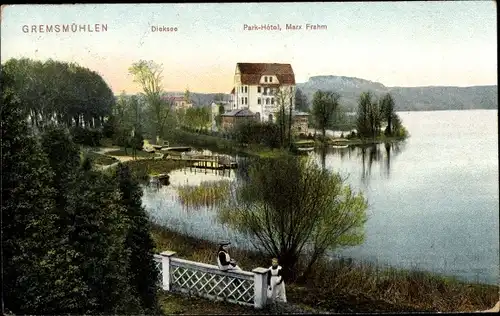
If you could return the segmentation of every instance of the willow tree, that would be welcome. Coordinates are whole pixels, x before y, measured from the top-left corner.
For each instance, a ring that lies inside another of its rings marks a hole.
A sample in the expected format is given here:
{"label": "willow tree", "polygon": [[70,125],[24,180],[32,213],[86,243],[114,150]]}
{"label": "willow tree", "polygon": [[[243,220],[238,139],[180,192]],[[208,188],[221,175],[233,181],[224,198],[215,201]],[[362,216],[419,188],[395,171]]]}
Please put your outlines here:
{"label": "willow tree", "polygon": [[334,92],[327,92],[319,90],[314,94],[313,99],[313,104],[312,113],[317,127],[322,131],[323,139],[325,138],[326,134],[326,129],[331,122],[338,107],[339,107],[339,103],[340,95]]}
{"label": "willow tree", "polygon": [[134,82],[140,84],[143,90],[143,95],[144,95],[153,119],[155,125],[156,141],[158,142],[163,135],[167,123],[171,108],[171,105],[167,99],[162,98],[163,90],[161,82],[163,78],[162,74],[163,72],[163,66],[152,61],[140,60],[129,67],[129,72],[134,78]]}
{"label": "willow tree", "polygon": [[219,212],[219,220],[247,235],[256,249],[270,256],[277,256],[289,274],[296,275],[298,262],[301,257],[306,259],[303,274],[307,276],[319,258],[324,256],[326,251],[362,243],[364,239],[363,227],[366,220],[367,202],[361,193],[355,193],[339,175],[322,169],[309,158],[299,159],[289,154],[284,154],[277,158],[257,159],[250,164],[247,180],[237,188],[227,207],[222,208]]}

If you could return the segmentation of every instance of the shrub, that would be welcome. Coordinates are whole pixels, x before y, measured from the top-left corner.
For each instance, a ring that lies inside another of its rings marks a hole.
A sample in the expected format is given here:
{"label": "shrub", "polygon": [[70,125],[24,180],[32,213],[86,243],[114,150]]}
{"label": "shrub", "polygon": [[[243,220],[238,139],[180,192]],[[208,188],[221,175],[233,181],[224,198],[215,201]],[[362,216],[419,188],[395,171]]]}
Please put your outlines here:
{"label": "shrub", "polygon": [[240,144],[261,144],[273,148],[278,148],[280,145],[280,134],[279,127],[277,124],[270,122],[266,122],[246,121],[237,125],[234,129],[232,133],[232,137]]}
{"label": "shrub", "polygon": [[94,147],[100,146],[100,142],[103,135],[102,134],[100,130],[94,129],[78,127],[71,127],[70,132],[74,142],[78,144]]}

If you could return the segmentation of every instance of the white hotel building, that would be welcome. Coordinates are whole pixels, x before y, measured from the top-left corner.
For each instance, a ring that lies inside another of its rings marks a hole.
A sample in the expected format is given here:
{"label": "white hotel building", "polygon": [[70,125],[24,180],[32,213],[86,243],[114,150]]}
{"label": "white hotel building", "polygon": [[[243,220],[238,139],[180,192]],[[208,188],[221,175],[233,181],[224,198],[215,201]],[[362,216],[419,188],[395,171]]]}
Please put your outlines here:
{"label": "white hotel building", "polygon": [[[279,102],[278,98],[284,102],[286,109],[291,105],[294,110],[295,104],[295,78],[293,70],[290,64],[264,63],[237,63],[234,79],[234,87],[231,94],[230,108],[233,110],[246,108],[255,114],[262,121],[275,120],[277,111],[279,110]],[[279,89],[281,90],[278,94]]]}

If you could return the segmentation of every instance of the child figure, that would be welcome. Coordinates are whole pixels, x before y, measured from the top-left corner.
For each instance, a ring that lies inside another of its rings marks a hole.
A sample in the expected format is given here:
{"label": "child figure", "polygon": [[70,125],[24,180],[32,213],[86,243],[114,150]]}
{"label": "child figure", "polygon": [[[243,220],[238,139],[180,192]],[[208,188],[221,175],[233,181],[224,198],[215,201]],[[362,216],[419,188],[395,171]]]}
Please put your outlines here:
{"label": "child figure", "polygon": [[270,299],[273,301],[280,301],[285,303],[287,302],[286,297],[285,285],[282,274],[282,267],[278,263],[278,259],[273,257],[272,261],[272,265],[268,271],[268,289],[270,293]]}

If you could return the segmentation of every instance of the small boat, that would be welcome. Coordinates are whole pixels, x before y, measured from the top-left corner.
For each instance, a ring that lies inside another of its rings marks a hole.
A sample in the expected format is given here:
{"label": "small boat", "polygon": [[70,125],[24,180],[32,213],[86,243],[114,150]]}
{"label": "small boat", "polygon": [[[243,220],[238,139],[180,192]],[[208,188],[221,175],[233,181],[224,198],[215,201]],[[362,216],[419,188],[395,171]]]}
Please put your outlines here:
{"label": "small boat", "polygon": [[163,185],[169,185],[169,175],[167,174],[158,174],[160,175],[156,175],[155,177],[159,183],[161,183]]}

